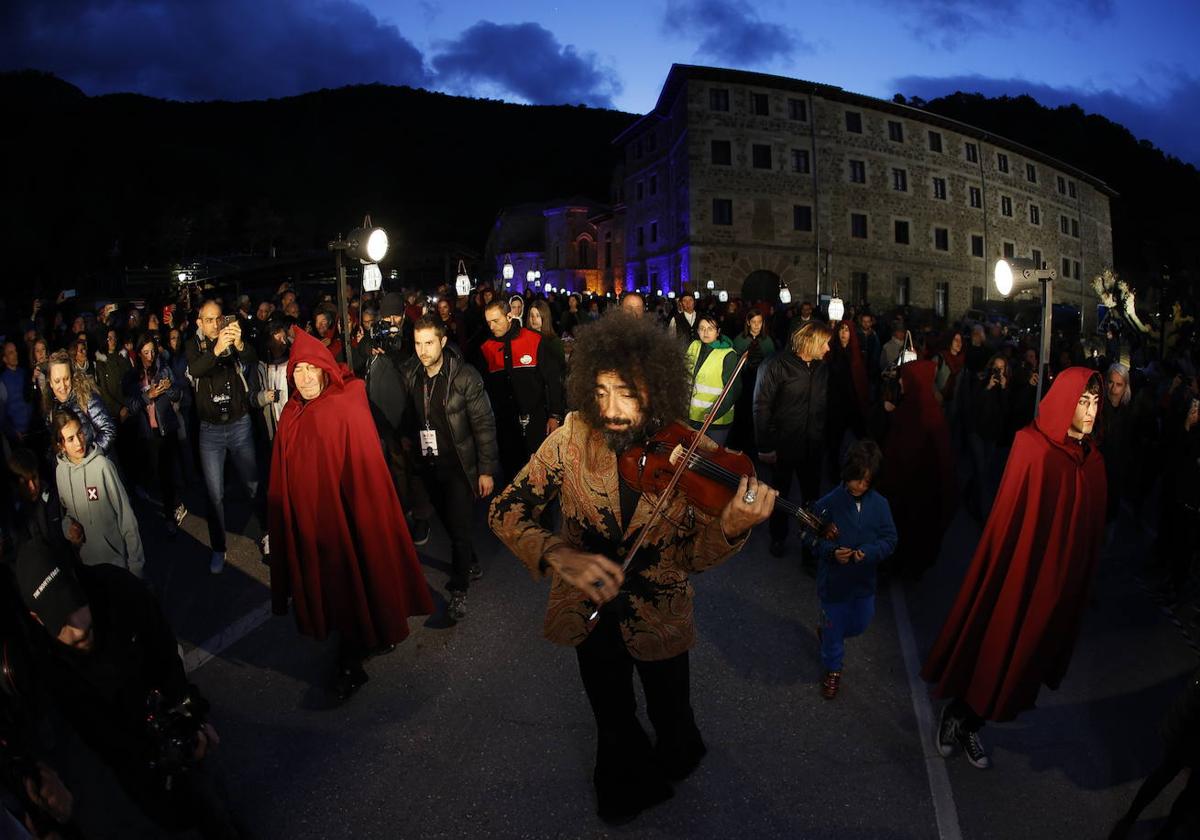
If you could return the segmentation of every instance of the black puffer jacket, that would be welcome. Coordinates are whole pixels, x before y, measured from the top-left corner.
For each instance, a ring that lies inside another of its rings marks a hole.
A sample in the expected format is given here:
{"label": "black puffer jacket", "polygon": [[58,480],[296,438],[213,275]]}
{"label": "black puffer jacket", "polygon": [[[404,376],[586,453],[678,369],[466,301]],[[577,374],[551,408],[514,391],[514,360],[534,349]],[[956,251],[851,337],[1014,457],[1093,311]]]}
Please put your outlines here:
{"label": "black puffer jacket", "polygon": [[800,360],[793,352],[785,351],[772,356],[759,368],[754,397],[754,418],[759,451],[802,454],[813,451],[824,443],[828,416],[829,365],[820,360],[807,363]]}
{"label": "black puffer jacket", "polygon": [[[499,455],[496,436],[496,423],[481,375],[473,366],[465,364],[461,356],[447,346],[443,352],[443,362],[447,375],[445,412],[452,432],[455,449],[464,472],[474,487],[480,475],[496,476],[500,471]],[[419,377],[425,375],[423,366],[418,358],[414,356],[401,365],[400,375],[407,396],[417,393],[421,386]]]}

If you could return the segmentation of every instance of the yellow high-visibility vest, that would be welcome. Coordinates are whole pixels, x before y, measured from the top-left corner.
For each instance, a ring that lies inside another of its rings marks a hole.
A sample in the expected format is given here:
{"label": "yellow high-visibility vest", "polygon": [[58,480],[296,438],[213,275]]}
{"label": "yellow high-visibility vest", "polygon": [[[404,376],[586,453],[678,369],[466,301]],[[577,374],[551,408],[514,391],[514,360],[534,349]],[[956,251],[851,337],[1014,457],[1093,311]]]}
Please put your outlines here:
{"label": "yellow high-visibility vest", "polygon": [[[688,368],[694,372],[692,392],[689,410],[689,419],[701,424],[724,389],[723,374],[724,358],[735,351],[731,348],[715,348],[711,350],[699,370],[695,371],[696,363],[703,345],[701,341],[694,339],[687,351]],[[722,426],[732,424],[735,410],[731,405],[728,410],[713,421],[712,426]]]}

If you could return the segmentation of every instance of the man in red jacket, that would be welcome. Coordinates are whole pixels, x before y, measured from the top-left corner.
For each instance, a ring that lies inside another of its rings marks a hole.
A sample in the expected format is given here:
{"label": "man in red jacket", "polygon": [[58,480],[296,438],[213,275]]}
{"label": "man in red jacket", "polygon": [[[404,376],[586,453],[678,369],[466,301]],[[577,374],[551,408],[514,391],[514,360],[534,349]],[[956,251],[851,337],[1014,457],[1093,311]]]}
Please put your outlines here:
{"label": "man in red jacket", "polygon": [[289,399],[280,417],[274,445],[268,499],[271,544],[271,583],[274,612],[284,615],[290,596],[300,632],[321,641],[333,630],[340,634],[338,669],[330,692],[343,702],[369,679],[361,664],[370,653],[388,649],[408,636],[408,616],[431,614],[433,604],[379,443],[363,383],[338,364],[319,340],[296,329],[288,365]]}
{"label": "man in red jacket", "polygon": [[1103,539],[1106,503],[1106,477],[1102,456],[1090,440],[1103,388],[1098,372],[1074,366],[1061,372],[1044,398],[1035,421],[1017,433],[994,505],[952,610],[922,670],[923,679],[935,683],[933,694],[952,700],[942,710],[936,737],[938,750],[947,758],[961,746],[973,766],[983,769],[991,765],[978,733],[985,721],[1008,721],[1034,706],[1041,684],[1057,690],[1069,664]]}

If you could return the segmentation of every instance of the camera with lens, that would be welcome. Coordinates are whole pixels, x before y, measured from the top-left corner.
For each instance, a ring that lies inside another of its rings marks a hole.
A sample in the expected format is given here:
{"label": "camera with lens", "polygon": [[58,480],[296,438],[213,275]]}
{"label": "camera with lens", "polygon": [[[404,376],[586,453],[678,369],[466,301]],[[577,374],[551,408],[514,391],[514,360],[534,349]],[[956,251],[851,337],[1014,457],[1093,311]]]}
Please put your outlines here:
{"label": "camera with lens", "polygon": [[173,787],[175,778],[196,766],[195,754],[199,743],[199,734],[204,724],[210,704],[190,685],[184,696],[171,706],[158,689],[151,691],[147,699],[147,709],[145,721],[149,744],[148,761],[149,768],[157,773],[167,791]]}

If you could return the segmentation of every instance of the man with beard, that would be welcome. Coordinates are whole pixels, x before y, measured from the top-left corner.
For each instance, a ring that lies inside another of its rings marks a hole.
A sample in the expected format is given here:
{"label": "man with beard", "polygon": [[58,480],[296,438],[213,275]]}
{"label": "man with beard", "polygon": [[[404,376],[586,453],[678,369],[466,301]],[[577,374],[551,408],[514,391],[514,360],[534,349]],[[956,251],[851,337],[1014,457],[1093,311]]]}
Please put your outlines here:
{"label": "man with beard", "polygon": [[[616,460],[627,448],[686,416],[689,400],[689,379],[682,345],[648,320],[617,311],[580,330],[567,383],[569,402],[576,407],[490,507],[490,526],[536,578],[552,578],[543,634],[552,642],[575,647],[582,680],[596,719],[598,744],[594,777],[600,818],[621,823],[674,794],[670,783],[685,778],[707,752],[690,707],[688,650],[694,642],[692,590],[687,577],[723,563],[743,546],[752,527],[768,518],[777,494],[753,477],[743,478],[734,497],[715,518],[695,509],[681,493],[667,500],[659,518],[649,523],[657,496],[640,493],[620,478]],[[636,668],[646,694],[647,712],[657,737],[654,747],[638,721],[632,679]],[[544,508],[555,498],[561,503],[562,522],[556,534],[546,530],[538,520]],[[646,526],[650,528],[632,566],[623,571],[620,565]]]}
{"label": "man with beard", "polygon": [[1106,480],[1103,458],[1090,439],[1102,393],[1101,375],[1087,368],[1071,367],[1059,374],[1040,405],[1036,420],[1017,433],[994,505],[951,612],[922,670],[922,678],[934,684],[933,695],[951,700],[943,709],[935,735],[937,749],[947,758],[961,746],[972,765],[983,770],[991,765],[978,733],[986,720],[1006,722],[1034,706],[1041,685],[1058,688],[1068,667],[1102,543],[1106,500]]}
{"label": "man with beard", "polygon": [[559,427],[565,412],[562,387],[563,378],[554,355],[539,333],[522,327],[520,322],[511,318],[507,304],[499,299],[484,306],[484,317],[491,336],[481,347],[487,390],[495,415],[500,459],[508,479],[512,479],[549,434]]}
{"label": "man with beard", "polygon": [[474,499],[490,497],[499,463],[495,433],[495,422],[480,374],[448,346],[442,319],[432,313],[415,321],[413,334],[416,357],[407,361],[400,372],[416,426],[422,480],[450,538],[452,553],[451,575],[447,585],[451,598],[446,615],[456,623],[466,618],[468,583],[484,575],[473,548]]}

